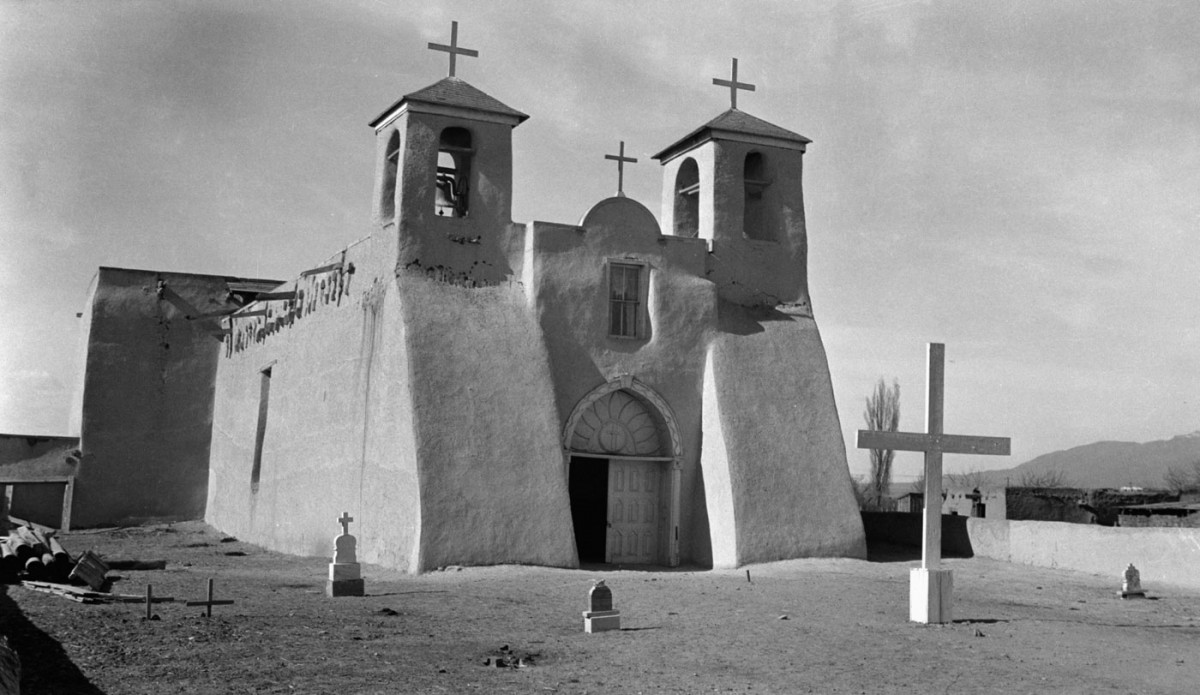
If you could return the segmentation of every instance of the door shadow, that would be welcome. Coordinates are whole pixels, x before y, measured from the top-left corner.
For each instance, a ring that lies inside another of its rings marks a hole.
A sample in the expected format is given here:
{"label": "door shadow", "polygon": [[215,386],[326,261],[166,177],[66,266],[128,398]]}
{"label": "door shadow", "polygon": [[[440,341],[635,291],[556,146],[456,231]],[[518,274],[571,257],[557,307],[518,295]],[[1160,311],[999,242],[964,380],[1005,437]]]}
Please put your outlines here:
{"label": "door shadow", "polygon": [[32,623],[27,618],[9,595],[10,587],[0,585],[0,629],[8,638],[9,644],[21,660],[20,692],[24,695],[60,695],[64,693],[75,695],[105,695],[101,690],[94,686],[69,658],[58,641],[52,638]]}

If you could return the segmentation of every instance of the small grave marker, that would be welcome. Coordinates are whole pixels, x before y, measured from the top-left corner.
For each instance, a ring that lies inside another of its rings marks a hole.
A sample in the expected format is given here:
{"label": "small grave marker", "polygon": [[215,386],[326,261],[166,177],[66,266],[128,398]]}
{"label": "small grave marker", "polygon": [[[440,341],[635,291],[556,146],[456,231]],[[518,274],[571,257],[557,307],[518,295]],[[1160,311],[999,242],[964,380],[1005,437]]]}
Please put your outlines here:
{"label": "small grave marker", "polygon": [[606,585],[604,580],[598,580],[589,592],[589,610],[583,612],[585,633],[590,633],[620,629],[620,612],[613,609],[613,599],[611,590]]}
{"label": "small grave marker", "polygon": [[335,552],[333,560],[329,565],[327,592],[328,597],[361,596],[365,594],[364,581],[361,577],[361,568],[356,557],[356,538],[349,534],[349,523],[355,520],[346,511],[337,519],[342,528],[342,534],[334,538]]}
{"label": "small grave marker", "polygon": [[[205,606],[206,612],[206,618],[211,618],[212,612],[212,606],[217,605],[230,605],[234,604],[234,600],[214,600],[214,581],[211,577],[207,582],[207,600],[201,601],[187,601],[186,605],[190,607],[195,606]],[[148,597],[149,595],[149,586],[148,588]]]}
{"label": "small grave marker", "polygon": [[1121,598],[1125,599],[1136,598],[1145,598],[1146,596],[1140,585],[1140,573],[1131,562],[1123,573],[1122,589],[1120,593]]}

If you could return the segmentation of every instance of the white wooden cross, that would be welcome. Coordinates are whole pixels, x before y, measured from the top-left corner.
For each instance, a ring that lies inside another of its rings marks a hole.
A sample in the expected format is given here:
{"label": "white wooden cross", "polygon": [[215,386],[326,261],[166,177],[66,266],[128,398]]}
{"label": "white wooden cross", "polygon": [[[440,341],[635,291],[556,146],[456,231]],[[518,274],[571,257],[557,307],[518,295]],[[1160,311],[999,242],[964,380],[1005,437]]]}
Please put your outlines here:
{"label": "white wooden cross", "polygon": [[337,520],[341,525],[343,529],[343,535],[349,535],[349,526],[350,522],[354,521],[354,518],[349,515],[348,512],[343,512],[342,516]]}
{"label": "white wooden cross", "polygon": [[730,80],[713,78],[713,85],[729,87],[730,91],[731,105],[731,109],[737,109],[737,92],[739,89],[747,91],[755,91],[755,85],[747,83],[742,83],[737,81],[738,71],[738,62],[737,58],[732,58],[732,74]]}
{"label": "white wooden cross", "polygon": [[910,592],[910,620],[923,623],[951,622],[952,579],[950,571],[941,569],[942,453],[993,455],[1010,455],[1010,438],[943,434],[944,344],[928,343],[928,358],[926,414],[927,433],[890,432],[858,430],[857,448],[925,452],[924,469],[925,475],[922,561],[921,568],[913,570]]}
{"label": "white wooden cross", "polygon": [[612,155],[608,154],[604,155],[605,159],[617,161],[618,165],[618,189],[617,196],[624,197],[623,188],[623,168],[625,163],[637,163],[638,159],[630,157],[626,157],[624,151],[624,141],[620,141],[619,151],[619,155]]}
{"label": "white wooden cross", "polygon": [[456,70],[456,59],[458,55],[462,55],[470,57],[478,57],[479,54],[477,50],[461,48],[457,45],[457,21],[452,21],[452,33],[450,45],[432,43],[428,43],[428,49],[445,52],[449,54],[449,76],[454,78]]}

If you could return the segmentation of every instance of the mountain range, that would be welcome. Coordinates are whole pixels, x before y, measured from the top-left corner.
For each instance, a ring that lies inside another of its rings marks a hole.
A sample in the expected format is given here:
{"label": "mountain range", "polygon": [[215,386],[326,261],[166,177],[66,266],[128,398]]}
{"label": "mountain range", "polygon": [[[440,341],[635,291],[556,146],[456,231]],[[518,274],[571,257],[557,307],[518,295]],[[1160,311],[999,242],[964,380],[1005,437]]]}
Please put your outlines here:
{"label": "mountain range", "polygon": [[1177,436],[1170,439],[1143,443],[1103,441],[1045,454],[1013,468],[981,471],[970,476],[975,485],[1019,485],[1021,481],[1056,475],[1061,476],[1063,486],[1086,488],[1119,488],[1123,486],[1136,486],[1150,488],[1164,488],[1164,477],[1172,467],[1191,470],[1194,463],[1200,460],[1200,431]]}

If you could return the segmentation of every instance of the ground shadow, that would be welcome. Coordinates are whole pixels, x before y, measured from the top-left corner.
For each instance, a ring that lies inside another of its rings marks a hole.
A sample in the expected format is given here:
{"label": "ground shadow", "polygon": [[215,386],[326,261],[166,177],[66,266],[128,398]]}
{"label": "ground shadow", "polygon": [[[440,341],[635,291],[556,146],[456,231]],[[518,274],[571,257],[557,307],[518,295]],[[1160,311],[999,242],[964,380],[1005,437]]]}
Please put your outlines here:
{"label": "ground shadow", "polygon": [[10,587],[0,585],[0,627],[8,637],[10,645],[17,653],[21,661],[20,692],[24,695],[60,695],[64,693],[75,695],[104,695],[103,691],[94,686],[69,658],[59,643],[29,621],[9,595]]}
{"label": "ground shadow", "polygon": [[966,618],[962,619],[958,619],[952,620],[952,623],[957,624],[989,624],[1006,623],[1011,622],[1007,619],[975,618]]}
{"label": "ground shadow", "polygon": [[689,564],[672,567],[663,565],[605,563],[586,563],[580,563],[579,570],[598,572],[612,572],[619,571],[653,573],[675,573],[708,571],[713,568]]}
{"label": "ground shadow", "polygon": [[[921,515],[901,512],[862,512],[862,516],[868,549],[868,560],[872,562],[907,562],[921,559],[921,546],[923,538],[923,519]],[[974,556],[967,529],[966,517],[954,515],[942,515],[941,556],[945,558],[969,558]]]}

